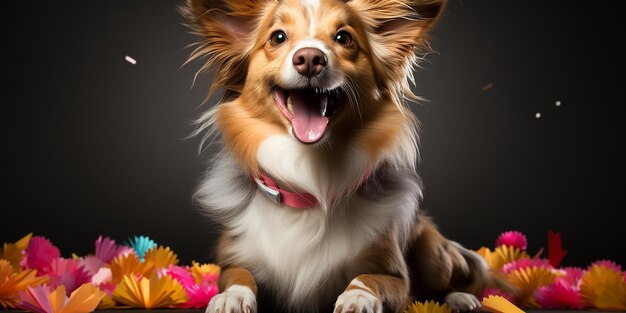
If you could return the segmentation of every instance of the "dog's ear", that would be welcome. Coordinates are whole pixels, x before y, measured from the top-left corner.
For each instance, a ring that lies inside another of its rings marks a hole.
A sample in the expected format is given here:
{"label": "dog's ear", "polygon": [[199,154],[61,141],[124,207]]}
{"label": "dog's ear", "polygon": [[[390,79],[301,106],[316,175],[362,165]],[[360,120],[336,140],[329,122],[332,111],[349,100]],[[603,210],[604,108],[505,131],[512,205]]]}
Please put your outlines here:
{"label": "dog's ear", "polygon": [[388,79],[397,81],[397,75],[409,73],[420,54],[428,50],[427,37],[428,31],[441,14],[445,5],[446,0],[353,0],[348,3],[354,11],[360,15],[367,29],[373,54],[381,64]]}
{"label": "dog's ear", "polygon": [[187,0],[185,4],[178,9],[187,20],[187,24],[194,34],[198,35],[202,38],[197,47],[192,53],[188,62],[201,57],[207,57],[207,63],[203,66],[202,70],[210,69],[215,71],[215,79],[212,86],[211,91],[222,86],[227,93],[232,92],[239,93],[245,79],[247,67],[247,58],[255,43],[254,37],[263,9],[270,1],[266,0],[251,0],[241,1],[219,0]]}

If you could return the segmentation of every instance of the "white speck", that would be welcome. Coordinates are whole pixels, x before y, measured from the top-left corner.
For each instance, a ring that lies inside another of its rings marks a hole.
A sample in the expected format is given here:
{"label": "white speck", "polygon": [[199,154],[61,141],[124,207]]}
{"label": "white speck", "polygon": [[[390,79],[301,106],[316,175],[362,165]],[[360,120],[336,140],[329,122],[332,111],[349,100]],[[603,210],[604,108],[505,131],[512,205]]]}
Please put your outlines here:
{"label": "white speck", "polygon": [[555,106],[560,107],[561,105],[561,101],[557,100],[555,103]]}
{"label": "white speck", "polygon": [[539,112],[535,113],[535,118],[537,118],[537,119],[541,118],[541,114],[542,113]]}
{"label": "white speck", "polygon": [[125,56],[125,60],[129,63],[134,65],[138,62],[135,59],[129,56]]}

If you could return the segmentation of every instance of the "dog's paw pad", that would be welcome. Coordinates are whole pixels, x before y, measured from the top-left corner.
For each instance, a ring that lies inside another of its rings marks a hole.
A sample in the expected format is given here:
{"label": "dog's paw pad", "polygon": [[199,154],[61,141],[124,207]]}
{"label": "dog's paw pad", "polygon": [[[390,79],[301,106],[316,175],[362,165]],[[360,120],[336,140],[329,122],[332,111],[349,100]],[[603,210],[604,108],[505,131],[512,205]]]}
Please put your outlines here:
{"label": "dog's paw pad", "polygon": [[339,296],[335,304],[334,313],[382,313],[382,306],[380,300],[369,292],[361,289],[353,289],[346,291]]}
{"label": "dog's paw pad", "polygon": [[462,292],[450,292],[445,298],[445,303],[450,306],[453,310],[461,312],[472,311],[480,308],[481,304],[477,297],[471,294]]}
{"label": "dog's paw pad", "polygon": [[230,287],[223,292],[213,297],[209,303],[205,312],[206,313],[255,313],[257,309],[256,298],[250,287],[235,285]]}

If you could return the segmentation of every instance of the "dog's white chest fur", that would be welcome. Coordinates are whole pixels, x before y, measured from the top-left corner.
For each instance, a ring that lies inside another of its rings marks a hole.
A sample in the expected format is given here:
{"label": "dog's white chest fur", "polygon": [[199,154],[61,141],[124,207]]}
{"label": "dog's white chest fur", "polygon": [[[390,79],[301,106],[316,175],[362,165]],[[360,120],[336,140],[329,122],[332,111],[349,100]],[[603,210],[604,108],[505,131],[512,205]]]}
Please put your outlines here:
{"label": "dog's white chest fur", "polygon": [[320,286],[331,284],[330,289],[344,287],[349,278],[337,277],[339,271],[362,251],[371,240],[371,236],[383,230],[388,221],[361,216],[348,220],[348,216],[338,217],[342,220],[328,222],[324,213],[318,209],[295,209],[276,205],[262,194],[257,192],[240,221],[239,235],[233,248],[239,260],[249,268],[257,281],[277,288],[280,295],[291,303],[303,303],[320,292]]}
{"label": "dog's white chest fur", "polygon": [[246,182],[249,178],[227,153],[221,154],[198,191],[197,198],[215,217],[227,217],[222,220],[230,239],[223,252],[237,264],[251,271],[257,282],[273,289],[281,301],[291,307],[314,306],[324,301],[334,300],[338,294],[355,275],[357,260],[360,254],[395,225],[400,229],[409,229],[417,209],[413,194],[404,192],[378,196],[374,201],[355,192],[357,185],[371,165],[365,153],[356,149],[347,151],[343,160],[334,160],[340,165],[332,170],[313,153],[289,135],[268,137],[259,148],[257,158],[264,171],[279,182],[285,188],[310,193],[318,199],[319,207],[302,209],[292,208],[275,203],[255,188],[253,184]]}
{"label": "dog's white chest fur", "polygon": [[[239,262],[252,272],[257,281],[272,286],[290,305],[300,305],[317,301],[327,293],[339,291],[353,278],[345,274],[345,268],[383,232],[388,229],[393,220],[402,219],[411,220],[415,211],[398,212],[398,205],[393,201],[370,201],[355,194],[351,198],[335,203],[331,200],[317,208],[297,209],[274,203],[258,190],[239,218],[232,220],[232,225],[227,225],[235,239],[229,249]],[[267,173],[285,183],[306,191],[320,198],[337,196],[336,191],[350,189],[367,168],[367,160],[363,153],[354,151],[345,167],[331,175],[299,144],[287,136],[275,136],[267,139],[261,146],[258,153],[259,162]]]}

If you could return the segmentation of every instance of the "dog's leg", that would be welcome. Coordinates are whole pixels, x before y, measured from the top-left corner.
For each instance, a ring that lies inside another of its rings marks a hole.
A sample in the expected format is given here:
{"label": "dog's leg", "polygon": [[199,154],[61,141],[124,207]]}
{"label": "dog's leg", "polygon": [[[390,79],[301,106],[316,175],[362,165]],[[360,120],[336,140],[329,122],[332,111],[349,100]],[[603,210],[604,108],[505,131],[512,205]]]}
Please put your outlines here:
{"label": "dog's leg", "polygon": [[409,256],[414,270],[412,280],[414,288],[419,292],[423,290],[433,291],[445,294],[445,302],[456,311],[468,311],[480,308],[481,304],[477,297],[486,288],[495,288],[510,292],[514,292],[513,288],[495,274],[491,272],[482,258],[472,251],[466,249],[459,244],[443,237],[432,222],[426,217],[422,215],[421,222],[415,230],[412,250]]}
{"label": "dog's leg", "polygon": [[347,288],[338,298],[335,304],[335,308],[334,313],[379,313],[383,312],[383,305],[386,311],[395,312],[401,312],[403,306],[406,300],[408,293],[407,283],[401,278],[388,275],[374,274],[362,274],[353,279]]}
{"label": "dog's leg", "polygon": [[219,289],[221,293],[213,297],[209,303],[205,313],[255,313],[257,310],[256,296],[257,288],[255,281],[251,273],[247,270],[243,268],[239,268],[235,267],[222,270],[219,281]]}

